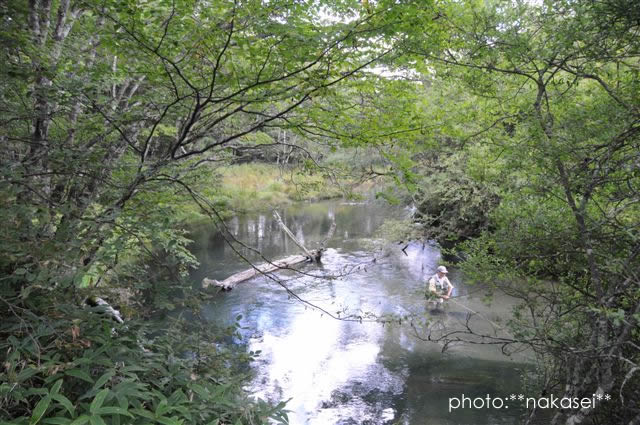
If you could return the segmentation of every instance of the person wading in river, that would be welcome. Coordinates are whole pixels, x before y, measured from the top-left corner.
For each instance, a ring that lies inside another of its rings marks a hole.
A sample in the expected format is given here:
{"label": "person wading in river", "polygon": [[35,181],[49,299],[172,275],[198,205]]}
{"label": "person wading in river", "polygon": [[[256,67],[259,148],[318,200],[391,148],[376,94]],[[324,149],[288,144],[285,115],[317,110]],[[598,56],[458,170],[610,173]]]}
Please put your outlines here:
{"label": "person wading in river", "polygon": [[428,289],[426,296],[429,301],[441,306],[443,305],[444,301],[449,299],[454,288],[453,286],[447,277],[448,271],[445,266],[439,266],[435,274],[428,280]]}

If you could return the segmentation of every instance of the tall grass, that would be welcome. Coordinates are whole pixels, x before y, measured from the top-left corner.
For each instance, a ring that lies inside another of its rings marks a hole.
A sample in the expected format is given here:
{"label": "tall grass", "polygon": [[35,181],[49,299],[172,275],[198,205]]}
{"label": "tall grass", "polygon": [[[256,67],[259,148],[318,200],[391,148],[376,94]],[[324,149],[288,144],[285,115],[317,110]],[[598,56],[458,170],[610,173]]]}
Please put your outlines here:
{"label": "tall grass", "polygon": [[[353,182],[343,181],[338,185],[320,173],[313,173],[298,167],[280,167],[275,164],[255,163],[248,163],[209,169],[200,175],[195,186],[198,192],[205,196],[217,210],[218,214],[224,218],[243,213],[268,210],[296,202],[305,201],[314,201],[337,198],[360,199],[371,195],[374,191],[375,184],[370,181],[359,184],[355,190]],[[179,221],[183,223],[195,223],[207,219],[198,206],[187,195],[174,195],[171,201]]]}
{"label": "tall grass", "polygon": [[221,192],[229,201],[229,208],[236,213],[268,209],[277,206],[299,201],[309,201],[341,197],[343,194],[340,189],[327,179],[318,174],[311,175],[300,170],[282,168],[272,164],[261,164],[253,163],[225,167],[219,170],[222,183]]}

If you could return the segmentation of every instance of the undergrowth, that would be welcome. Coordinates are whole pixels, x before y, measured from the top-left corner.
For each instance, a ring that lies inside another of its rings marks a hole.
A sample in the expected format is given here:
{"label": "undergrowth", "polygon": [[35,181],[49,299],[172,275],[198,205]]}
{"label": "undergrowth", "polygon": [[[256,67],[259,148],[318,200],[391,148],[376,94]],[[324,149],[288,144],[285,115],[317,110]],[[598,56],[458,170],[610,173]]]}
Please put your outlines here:
{"label": "undergrowth", "polygon": [[287,423],[283,404],[273,406],[249,398],[241,388],[246,379],[246,365],[254,358],[254,353],[246,353],[236,346],[222,343],[225,338],[237,337],[238,324],[225,329],[217,329],[193,317],[188,320],[177,318],[160,324],[133,320],[120,325],[93,309],[78,308],[75,304],[51,304],[51,294],[42,294],[19,302],[1,301],[13,313],[0,324],[0,359],[2,363],[0,378],[0,422],[16,424],[70,424],[74,425],[163,424],[168,425],[191,424],[258,424],[272,422]]}

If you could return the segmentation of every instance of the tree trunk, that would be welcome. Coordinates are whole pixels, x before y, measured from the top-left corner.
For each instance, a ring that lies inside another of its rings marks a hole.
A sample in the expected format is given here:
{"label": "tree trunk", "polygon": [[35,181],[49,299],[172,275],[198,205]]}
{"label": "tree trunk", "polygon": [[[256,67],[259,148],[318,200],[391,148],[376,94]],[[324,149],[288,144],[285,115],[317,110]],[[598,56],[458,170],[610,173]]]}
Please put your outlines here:
{"label": "tree trunk", "polygon": [[239,283],[246,281],[260,274],[267,274],[282,269],[289,269],[298,264],[312,261],[316,261],[321,257],[322,250],[314,250],[308,253],[313,257],[311,258],[305,255],[296,255],[290,256],[272,263],[266,263],[235,274],[222,281],[220,281],[213,279],[204,278],[202,282],[203,289],[213,285],[217,286],[225,290],[231,290]]}

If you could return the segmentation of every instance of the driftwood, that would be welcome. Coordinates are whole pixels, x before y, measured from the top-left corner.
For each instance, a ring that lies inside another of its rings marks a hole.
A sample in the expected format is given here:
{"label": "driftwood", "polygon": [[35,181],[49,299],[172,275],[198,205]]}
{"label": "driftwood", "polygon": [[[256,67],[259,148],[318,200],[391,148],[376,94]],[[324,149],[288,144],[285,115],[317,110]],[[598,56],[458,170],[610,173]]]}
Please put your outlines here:
{"label": "driftwood", "polygon": [[298,264],[306,262],[314,262],[319,263],[326,243],[334,234],[336,227],[335,221],[332,223],[327,236],[322,242],[320,248],[316,250],[308,250],[294,235],[286,226],[278,213],[274,210],[274,216],[283,230],[305,254],[294,255],[272,262],[268,262],[241,272],[235,274],[222,281],[205,278],[201,281],[204,289],[212,285],[222,288],[224,290],[232,290],[237,284],[250,279],[260,274],[265,274],[273,272],[280,269],[287,269]]}
{"label": "driftwood", "polygon": [[332,221],[331,225],[326,237],[321,241],[321,245],[322,249],[324,249],[327,243],[333,236],[335,232],[337,226],[335,221],[336,220]]}
{"label": "driftwood", "polygon": [[273,214],[279,224],[285,233],[285,234],[289,236],[292,241],[310,258],[313,258],[312,254],[303,245],[295,236],[286,226],[277,211],[274,211]]}
{"label": "driftwood", "polygon": [[271,263],[266,263],[244,271],[235,274],[222,281],[220,281],[213,279],[204,278],[202,282],[203,287],[205,288],[211,285],[215,285],[225,290],[232,290],[237,284],[250,279],[260,274],[266,274],[281,269],[286,269],[298,264],[315,260],[321,256],[321,250],[314,250],[309,252],[313,257],[312,259],[305,255],[293,255]]}

